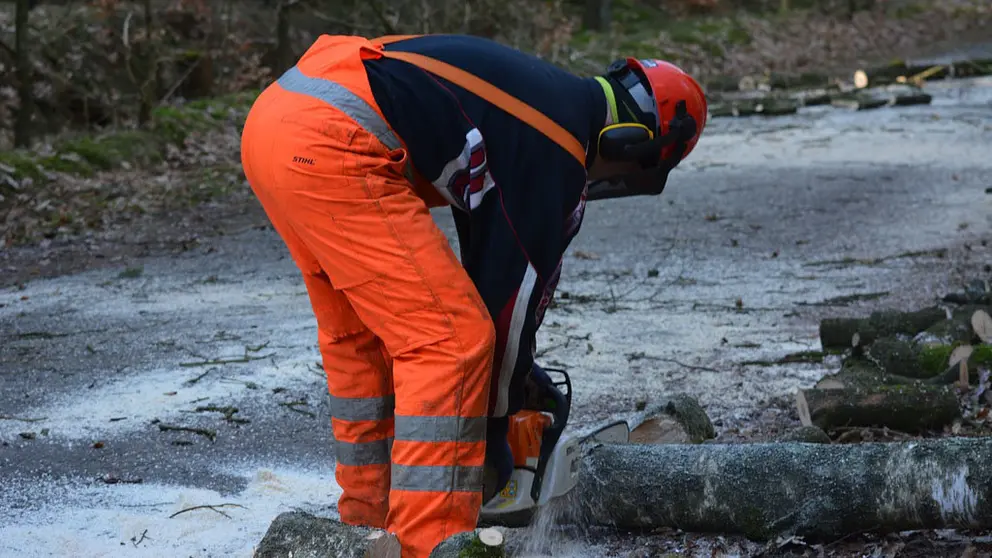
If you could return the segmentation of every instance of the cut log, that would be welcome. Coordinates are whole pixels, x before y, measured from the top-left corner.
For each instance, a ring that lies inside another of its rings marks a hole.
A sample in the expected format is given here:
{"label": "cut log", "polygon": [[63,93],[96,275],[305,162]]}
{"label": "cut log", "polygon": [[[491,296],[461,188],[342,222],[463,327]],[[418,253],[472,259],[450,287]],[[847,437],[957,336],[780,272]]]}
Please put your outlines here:
{"label": "cut log", "polygon": [[708,107],[709,115],[714,118],[727,117],[731,117],[735,116],[732,104],[728,103],[714,103]]}
{"label": "cut log", "polygon": [[[899,82],[901,78],[905,78],[919,74],[926,71],[933,66],[910,66],[904,61],[893,61],[891,64],[869,68],[863,68],[854,72],[853,79],[855,87],[862,89],[869,87],[893,84]],[[936,78],[943,77],[940,73],[935,73],[931,78]]]}
{"label": "cut log", "polygon": [[[964,357],[967,368],[968,383],[977,383],[981,369],[992,368],[992,345],[978,345],[976,346],[968,346],[971,350]],[[942,373],[929,380],[928,383],[936,385],[948,384],[952,384],[960,381],[963,377],[957,358],[952,357],[949,360],[949,364]],[[960,346],[954,350],[964,349],[967,346]]]}
{"label": "cut log", "polygon": [[284,558],[288,556],[303,558],[400,558],[399,547],[394,536],[386,535],[380,530],[349,525],[330,519],[315,516],[302,512],[286,512],[278,515],[272,522],[254,554],[254,558]]}
{"label": "cut log", "polygon": [[[907,385],[919,383],[916,379],[898,375],[887,373],[874,362],[860,356],[851,356],[844,360],[840,370],[836,373],[825,378],[831,378],[842,383],[842,387],[853,388],[857,387],[864,388],[872,388],[876,386],[888,386]],[[818,383],[817,388],[821,387]]]}
{"label": "cut log", "polygon": [[957,304],[980,305],[988,305],[992,304],[992,290],[988,281],[984,280],[973,280],[966,285],[964,291],[953,293],[948,293],[943,297],[943,301]]}
{"label": "cut log", "polygon": [[583,462],[577,489],[577,520],[624,529],[675,528],[690,532],[739,534],[763,541],[778,537],[801,536],[808,542],[829,541],[863,531],[886,533],[933,528],[992,528],[992,439],[951,438],[900,443],[874,443],[837,445],[784,443],[675,445],[606,445],[592,449]]}
{"label": "cut log", "polygon": [[762,102],[756,107],[756,111],[765,116],[778,116],[792,114],[797,112],[800,105],[798,101],[787,98],[783,98],[775,99],[771,98]]}
{"label": "cut log", "polygon": [[890,104],[890,99],[885,96],[863,93],[846,94],[834,96],[831,101],[831,105],[838,108],[844,108],[852,110],[867,110],[879,108]]}
{"label": "cut log", "polygon": [[433,550],[428,558],[505,558],[504,536],[500,531],[494,528],[485,528],[474,532],[460,533],[444,541]]}
{"label": "cut log", "polygon": [[971,324],[974,331],[977,336],[982,342],[987,344],[992,343],[992,317],[984,310],[976,310],[972,315],[971,320]]}
{"label": "cut log", "polygon": [[978,305],[966,305],[953,310],[950,317],[933,324],[918,334],[914,341],[922,345],[939,345],[968,344],[980,341],[975,331],[972,321],[972,317],[976,311],[988,311],[989,307]]}
{"label": "cut log", "polygon": [[919,385],[902,385],[898,386],[877,386],[873,388],[809,389],[797,390],[796,403],[801,423],[805,426],[814,425],[826,431],[836,427],[885,427],[903,432],[913,433],[942,428],[960,417],[960,406],[953,391],[943,386]]}
{"label": "cut log", "polygon": [[871,68],[859,69],[853,74],[854,85],[859,88],[896,83],[920,83],[930,80],[958,77],[970,77],[988,75],[992,74],[992,59],[963,56],[958,59],[948,58],[895,61],[887,65]]}
{"label": "cut log", "polygon": [[876,338],[892,335],[915,335],[947,317],[946,311],[936,306],[915,311],[905,312],[888,310],[874,312],[867,318],[828,318],[821,321],[819,329],[821,344],[824,349],[846,349],[851,347],[851,339],[855,333],[859,333],[863,345],[871,344]]}
{"label": "cut log", "polygon": [[[274,519],[255,552],[253,558],[285,558],[291,556],[295,558],[400,558],[401,548],[397,538],[381,530],[345,524],[332,519],[319,517],[303,512],[286,512],[280,514]],[[429,558],[505,558],[503,533],[495,529],[482,529],[477,531],[457,534],[440,543],[431,554]]]}
{"label": "cut log", "polygon": [[949,357],[955,347],[947,345],[921,345],[899,337],[890,336],[877,339],[869,346],[864,349],[866,356],[883,369],[885,373],[893,375],[917,379],[931,378],[943,372],[950,362]]}

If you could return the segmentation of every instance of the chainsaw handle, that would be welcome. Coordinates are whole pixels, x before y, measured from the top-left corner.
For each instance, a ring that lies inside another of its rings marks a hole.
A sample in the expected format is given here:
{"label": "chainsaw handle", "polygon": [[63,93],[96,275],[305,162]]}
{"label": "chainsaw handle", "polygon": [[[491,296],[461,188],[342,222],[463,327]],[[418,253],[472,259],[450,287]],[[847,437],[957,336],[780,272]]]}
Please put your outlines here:
{"label": "chainsaw handle", "polygon": [[[545,392],[541,394],[543,400],[552,404],[553,408],[535,409],[540,411],[550,413],[554,418],[553,424],[545,429],[542,436],[540,455],[530,495],[535,503],[539,500],[545,473],[549,460],[565,429],[570,412],[572,390],[570,378],[566,371],[559,369],[545,369],[534,363],[531,375],[535,385],[539,388],[543,388]],[[552,372],[563,377],[556,383],[547,372]],[[563,385],[567,390],[563,393],[558,387]]]}

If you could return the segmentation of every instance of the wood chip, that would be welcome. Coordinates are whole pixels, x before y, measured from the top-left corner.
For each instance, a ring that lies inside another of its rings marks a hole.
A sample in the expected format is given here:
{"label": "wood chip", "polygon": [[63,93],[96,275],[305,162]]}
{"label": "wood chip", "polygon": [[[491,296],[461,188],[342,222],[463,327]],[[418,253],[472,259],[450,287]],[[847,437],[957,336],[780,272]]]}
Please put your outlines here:
{"label": "wood chip", "polygon": [[972,315],[971,322],[972,326],[977,336],[981,339],[983,343],[992,343],[992,319],[986,311],[982,310],[978,310]]}
{"label": "wood chip", "polygon": [[479,540],[485,545],[491,547],[497,547],[503,544],[504,540],[503,534],[499,530],[492,528],[483,528],[477,534]]}

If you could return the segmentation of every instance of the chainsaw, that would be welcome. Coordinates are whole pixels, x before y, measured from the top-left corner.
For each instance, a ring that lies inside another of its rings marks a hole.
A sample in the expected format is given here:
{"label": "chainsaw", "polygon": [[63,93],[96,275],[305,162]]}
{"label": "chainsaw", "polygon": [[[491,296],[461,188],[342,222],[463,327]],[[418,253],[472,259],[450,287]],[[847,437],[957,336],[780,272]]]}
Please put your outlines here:
{"label": "chainsaw", "polygon": [[514,462],[513,472],[505,487],[482,506],[479,524],[511,526],[526,525],[538,509],[569,492],[577,485],[583,445],[590,442],[611,443],[627,443],[630,438],[630,426],[626,420],[618,420],[584,431],[566,431],[571,406],[572,390],[570,378],[565,370],[545,368],[551,380],[551,392],[544,394],[542,405],[533,405],[541,410],[527,408],[511,416],[508,437]]}

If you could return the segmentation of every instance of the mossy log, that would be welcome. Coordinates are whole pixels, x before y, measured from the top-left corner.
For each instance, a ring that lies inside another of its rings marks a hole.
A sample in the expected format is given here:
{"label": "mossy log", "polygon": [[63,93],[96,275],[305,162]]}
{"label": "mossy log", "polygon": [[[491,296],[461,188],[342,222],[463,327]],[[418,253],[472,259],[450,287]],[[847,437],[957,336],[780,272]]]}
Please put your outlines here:
{"label": "mossy log", "polygon": [[992,310],[988,306],[976,305],[966,305],[955,309],[951,313],[951,317],[934,323],[921,332],[915,340],[918,344],[931,346],[938,345],[968,344],[980,341],[976,333],[972,322],[975,312],[979,311],[988,312]]}
{"label": "mossy log", "polygon": [[393,558],[388,547],[396,544],[393,538],[369,528],[347,525],[331,519],[319,517],[303,512],[286,512],[280,514],[274,519],[255,552],[254,558],[284,558],[291,556],[302,558]]}
{"label": "mossy log", "polygon": [[686,531],[744,535],[759,540],[772,540],[780,536],[801,536],[808,542],[829,541],[864,531],[885,533],[934,528],[992,529],[992,438],[948,438],[897,443],[827,444],[780,443],[675,445],[606,445],[593,448],[585,458],[576,490],[578,520],[625,529],[677,528]]}
{"label": "mossy log", "polygon": [[888,374],[917,379],[931,378],[943,372],[949,364],[949,358],[954,348],[952,345],[922,345],[897,337],[891,336],[877,339],[869,346],[864,349],[865,353]]}
{"label": "mossy log", "polygon": [[948,293],[942,299],[943,301],[957,304],[980,305],[988,306],[992,304],[992,285],[986,280],[977,279],[968,282],[963,291]]}
{"label": "mossy log", "polygon": [[861,344],[871,344],[876,338],[892,335],[916,335],[939,321],[946,319],[946,311],[939,307],[935,306],[915,311],[904,312],[890,310],[873,312],[868,318],[828,318],[821,321],[819,329],[820,338],[823,349],[851,348],[851,341],[855,333],[859,334]]}
{"label": "mossy log", "polygon": [[795,403],[803,426],[814,425],[826,431],[839,427],[885,427],[903,432],[913,433],[942,428],[960,416],[960,407],[954,392],[945,386],[919,385],[899,385],[895,386],[876,386],[872,388],[808,389],[798,390]]}
{"label": "mossy log", "polygon": [[[255,552],[254,558],[285,558],[291,556],[295,558],[400,558],[400,545],[395,536],[386,534],[382,531],[358,526],[348,525],[332,519],[315,516],[304,512],[286,512],[280,514],[274,519]],[[504,541],[501,533],[493,528],[454,535],[440,544],[430,553],[430,558],[504,558]]]}
{"label": "mossy log", "polygon": [[[979,374],[982,369],[988,369],[992,368],[992,345],[980,345],[976,346],[960,346],[961,349],[970,349],[969,353],[966,359],[967,372],[969,383],[973,385],[976,384],[979,378]],[[958,381],[961,377],[960,362],[952,357],[948,364],[941,373],[928,380],[929,384],[942,385],[951,384]]]}
{"label": "mossy log", "polygon": [[458,534],[444,541],[431,552],[429,558],[505,558],[506,554],[504,538],[501,532],[493,528],[486,528],[480,530]]}

